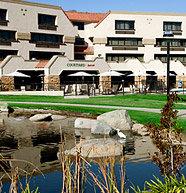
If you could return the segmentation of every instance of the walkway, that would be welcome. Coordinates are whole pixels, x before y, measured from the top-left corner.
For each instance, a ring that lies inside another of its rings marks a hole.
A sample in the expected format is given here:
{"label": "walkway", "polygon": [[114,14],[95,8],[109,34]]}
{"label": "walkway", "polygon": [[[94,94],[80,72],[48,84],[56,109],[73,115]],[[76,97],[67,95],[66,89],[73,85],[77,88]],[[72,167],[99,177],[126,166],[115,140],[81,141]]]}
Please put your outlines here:
{"label": "walkway", "polygon": [[[7,101],[3,101],[9,103],[26,104],[44,105],[61,106],[69,106],[84,107],[99,108],[116,109],[132,110],[143,111],[156,113],[160,113],[161,109],[142,108],[134,107],[125,107],[115,106],[99,105],[93,105],[77,104],[60,103],[53,103],[37,102],[23,102]],[[186,117],[186,110],[180,109],[178,111],[178,116]]]}

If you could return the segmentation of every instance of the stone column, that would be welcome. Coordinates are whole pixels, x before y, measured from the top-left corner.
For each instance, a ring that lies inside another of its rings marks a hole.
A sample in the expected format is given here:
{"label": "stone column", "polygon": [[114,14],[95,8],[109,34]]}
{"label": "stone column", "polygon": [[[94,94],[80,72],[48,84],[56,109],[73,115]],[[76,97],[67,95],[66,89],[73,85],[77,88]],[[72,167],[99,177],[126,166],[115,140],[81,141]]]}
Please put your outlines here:
{"label": "stone column", "polygon": [[44,90],[46,91],[55,90],[56,91],[60,91],[60,76],[45,76],[44,79]]}
{"label": "stone column", "polygon": [[100,80],[99,85],[102,86],[103,91],[107,91],[111,90],[111,76],[100,76]]}
{"label": "stone column", "polygon": [[1,82],[0,87],[1,87],[1,91],[14,91],[14,77],[10,76],[12,77],[5,76],[3,76],[0,78]]}

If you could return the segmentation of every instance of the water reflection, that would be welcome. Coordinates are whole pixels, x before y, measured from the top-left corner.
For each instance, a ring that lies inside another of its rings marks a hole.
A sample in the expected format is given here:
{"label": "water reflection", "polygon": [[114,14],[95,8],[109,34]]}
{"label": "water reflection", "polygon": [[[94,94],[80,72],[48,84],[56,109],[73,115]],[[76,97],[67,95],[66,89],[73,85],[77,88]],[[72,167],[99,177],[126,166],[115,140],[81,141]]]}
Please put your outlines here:
{"label": "water reflection", "polygon": [[[14,117],[10,116],[3,121],[2,127],[0,127],[0,152],[5,158],[9,158],[22,160],[26,160],[30,162],[35,164],[45,174],[53,174],[61,170],[60,164],[57,158],[57,153],[61,147],[60,130],[60,126],[62,129],[62,135],[65,140],[65,149],[72,149],[75,145],[75,136],[77,141],[78,141],[81,135],[83,140],[99,139],[103,140],[105,138],[110,136],[96,135],[92,135],[89,129],[84,130],[82,129],[74,129],[74,124],[75,118],[67,118],[63,120],[54,121],[48,122],[42,122],[34,123],[30,121],[24,116],[20,117]],[[138,136],[134,138],[131,133],[125,133],[127,136],[127,141],[120,141],[123,146],[123,152],[127,159],[138,159],[143,158],[147,156],[147,152],[154,152],[155,149],[151,142],[149,138],[146,137],[143,138]],[[24,162],[16,162],[15,164],[19,167],[23,169],[28,169],[32,171],[34,167],[30,167],[28,163]],[[118,141],[121,139],[117,136],[112,136],[112,139]],[[3,178],[4,182],[8,182],[10,180],[7,178]],[[41,187],[40,180],[39,179],[37,186]],[[0,174],[2,177],[3,172],[0,170]],[[6,170],[8,170],[9,166],[6,166]],[[21,177],[26,176],[23,173]],[[61,183],[57,185],[61,187]],[[6,187],[3,191],[7,191]],[[45,193],[48,192],[50,191],[45,190]],[[120,159],[120,156],[115,160]],[[144,142],[144,138],[145,138],[146,142]]]}

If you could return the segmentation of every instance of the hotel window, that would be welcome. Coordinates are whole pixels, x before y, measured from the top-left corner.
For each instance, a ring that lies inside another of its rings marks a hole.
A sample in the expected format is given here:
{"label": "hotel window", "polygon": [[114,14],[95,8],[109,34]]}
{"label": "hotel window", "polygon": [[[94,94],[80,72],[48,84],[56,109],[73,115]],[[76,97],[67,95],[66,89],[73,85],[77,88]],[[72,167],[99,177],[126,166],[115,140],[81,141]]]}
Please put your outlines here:
{"label": "hotel window", "polygon": [[[186,55],[170,55],[170,60],[178,60],[183,63],[186,64]],[[154,58],[157,59],[161,60],[164,64],[165,63],[167,62],[167,55],[161,54],[155,54]]]}
{"label": "hotel window", "polygon": [[56,17],[56,16],[42,14],[38,14],[38,21],[39,29],[54,30],[56,30],[57,26],[55,25]]}
{"label": "hotel window", "polygon": [[106,54],[106,61],[110,62],[113,61],[117,61],[122,62],[126,60],[127,59],[135,58],[142,62],[144,59],[143,60],[144,56],[143,54]]}
{"label": "hotel window", "polygon": [[107,40],[108,44],[106,45],[111,46],[142,46],[142,38],[108,38],[108,42]]}
{"label": "hotel window", "polygon": [[3,41],[15,41],[15,31],[12,31],[0,30],[0,40]]}
{"label": "hotel window", "polygon": [[84,30],[84,22],[73,22],[73,25],[78,27],[78,30]]}
{"label": "hotel window", "polygon": [[134,23],[136,22],[132,21],[124,21],[116,20],[115,23],[115,30],[134,30]]}
{"label": "hotel window", "polygon": [[62,42],[62,37],[61,35],[45,34],[35,33],[31,33],[31,42],[44,42],[48,43],[61,44]]}
{"label": "hotel window", "polygon": [[167,31],[181,31],[181,24],[183,23],[179,22],[163,22],[163,30],[165,31],[169,30]]}
{"label": "hotel window", "polygon": [[[186,39],[169,39],[170,41],[170,46],[173,47],[186,47]],[[167,45],[167,39],[161,39],[163,38],[159,39],[156,39],[156,45],[162,47],[166,47]]]}
{"label": "hotel window", "polygon": [[8,22],[6,19],[7,12],[8,11],[4,9],[0,9],[0,25],[7,26]]}

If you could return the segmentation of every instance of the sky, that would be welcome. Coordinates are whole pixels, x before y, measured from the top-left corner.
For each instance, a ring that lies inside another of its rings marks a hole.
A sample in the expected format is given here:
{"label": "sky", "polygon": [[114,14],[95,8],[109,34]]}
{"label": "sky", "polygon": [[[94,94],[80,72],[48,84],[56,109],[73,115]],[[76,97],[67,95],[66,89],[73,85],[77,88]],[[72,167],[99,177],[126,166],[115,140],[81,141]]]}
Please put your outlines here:
{"label": "sky", "polygon": [[26,0],[29,1],[47,4],[55,5],[59,6],[60,5],[65,11],[74,10],[81,12],[93,12],[104,13],[110,11],[108,10],[117,11],[135,11],[156,12],[165,12],[182,13],[186,13],[186,0],[51,0]]}

